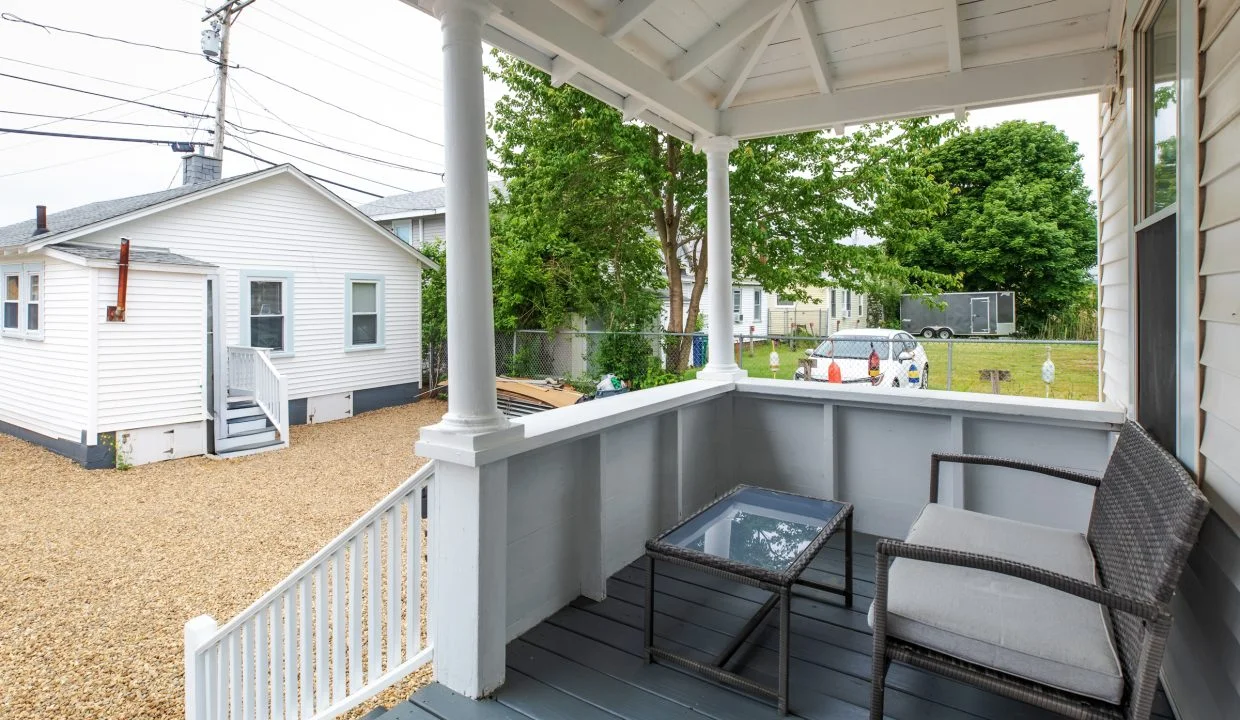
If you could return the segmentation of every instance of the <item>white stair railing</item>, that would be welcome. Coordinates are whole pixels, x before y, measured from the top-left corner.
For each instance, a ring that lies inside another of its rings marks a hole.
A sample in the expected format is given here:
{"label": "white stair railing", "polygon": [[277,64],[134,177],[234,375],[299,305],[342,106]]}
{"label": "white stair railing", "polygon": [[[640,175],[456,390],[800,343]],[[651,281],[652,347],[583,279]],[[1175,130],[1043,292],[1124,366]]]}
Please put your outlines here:
{"label": "white stair railing", "polygon": [[287,380],[274,366],[266,349],[242,346],[229,346],[227,350],[228,396],[242,395],[251,397],[269,418],[277,430],[280,440],[287,444],[289,437],[288,398]]}
{"label": "white stair railing", "polygon": [[333,718],[381,692],[432,660],[433,645],[424,641],[421,610],[427,587],[423,572],[425,490],[433,493],[434,462],[427,464],[279,584],[221,628],[207,614],[191,620],[185,627],[185,696],[187,720],[227,720],[234,717],[279,720],[316,720]]}

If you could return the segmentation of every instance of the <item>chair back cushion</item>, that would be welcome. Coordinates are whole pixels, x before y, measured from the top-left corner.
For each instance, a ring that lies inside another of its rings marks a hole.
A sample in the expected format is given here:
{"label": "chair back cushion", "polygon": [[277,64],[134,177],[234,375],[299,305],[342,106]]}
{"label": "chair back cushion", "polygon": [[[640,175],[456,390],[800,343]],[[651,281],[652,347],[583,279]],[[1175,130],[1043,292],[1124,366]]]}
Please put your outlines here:
{"label": "chair back cushion", "polygon": [[[1123,428],[1095,496],[1088,534],[1103,585],[1109,589],[1164,604],[1170,601],[1208,509],[1208,503],[1196,484],[1174,456],[1166,451],[1138,424],[1129,420]],[[1145,631],[1141,620],[1125,613],[1112,611],[1112,621],[1123,669],[1128,678],[1135,678]]]}

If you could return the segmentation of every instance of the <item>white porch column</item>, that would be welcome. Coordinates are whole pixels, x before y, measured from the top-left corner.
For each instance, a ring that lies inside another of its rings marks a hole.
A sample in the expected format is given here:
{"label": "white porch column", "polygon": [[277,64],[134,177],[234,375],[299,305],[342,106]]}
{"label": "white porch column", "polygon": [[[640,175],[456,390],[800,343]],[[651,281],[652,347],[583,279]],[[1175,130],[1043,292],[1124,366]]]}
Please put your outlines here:
{"label": "white porch column", "polygon": [[717,136],[700,144],[707,157],[707,235],[708,267],[707,290],[710,300],[710,312],[707,319],[709,345],[707,366],[696,376],[701,379],[718,380],[731,380],[746,377],[748,373],[736,365],[733,348],[732,285],[732,259],[730,219],[729,154],[738,145],[735,139],[725,136]]}
{"label": "white porch column", "polygon": [[481,32],[485,17],[493,10],[485,0],[439,0],[436,8],[443,30],[444,81],[448,362],[449,392],[447,412],[439,424],[423,432],[423,439],[472,448],[476,444],[467,438],[508,428],[508,423],[496,407],[494,332],[488,200],[485,113]]}
{"label": "white porch column", "polygon": [[444,77],[448,362],[450,387],[447,412],[438,425],[423,428],[416,450],[420,455],[437,460],[431,503],[428,616],[434,644],[436,679],[450,689],[471,698],[483,697],[502,685],[505,675],[507,555],[507,461],[483,464],[478,452],[522,438],[523,427],[509,423],[497,410],[482,53],[482,26],[492,7],[484,0],[437,0],[436,11],[443,28]]}

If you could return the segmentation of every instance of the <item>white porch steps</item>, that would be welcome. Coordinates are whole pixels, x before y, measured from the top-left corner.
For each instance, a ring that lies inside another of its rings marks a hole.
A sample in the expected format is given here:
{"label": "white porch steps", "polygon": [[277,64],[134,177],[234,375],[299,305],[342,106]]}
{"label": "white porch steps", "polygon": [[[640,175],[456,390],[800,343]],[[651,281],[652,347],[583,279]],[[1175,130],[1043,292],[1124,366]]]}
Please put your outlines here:
{"label": "white porch steps", "polygon": [[224,413],[225,436],[217,439],[215,444],[216,454],[221,457],[237,457],[277,449],[287,444],[279,437],[278,430],[261,408],[257,404],[252,396],[240,395],[233,395],[229,397]]}

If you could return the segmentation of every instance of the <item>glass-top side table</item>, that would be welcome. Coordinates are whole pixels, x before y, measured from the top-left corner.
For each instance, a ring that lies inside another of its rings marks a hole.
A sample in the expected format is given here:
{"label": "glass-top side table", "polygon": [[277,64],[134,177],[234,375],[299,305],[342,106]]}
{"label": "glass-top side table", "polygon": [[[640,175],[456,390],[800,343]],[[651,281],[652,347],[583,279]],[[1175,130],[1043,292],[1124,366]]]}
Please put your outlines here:
{"label": "glass-top side table", "polygon": [[[685,666],[718,680],[776,699],[780,715],[787,713],[790,603],[794,585],[842,595],[846,607],[852,607],[852,504],[743,485],[736,488],[646,544],[648,560],[645,617],[646,660],[659,659]],[[655,561],[664,561],[709,572],[724,578],[770,591],[772,595],[709,665],[653,646]],[[726,669],[737,651],[777,604],[780,609],[779,686],[774,690]],[[845,579],[843,588],[802,579],[800,575],[842,525],[845,532]]]}

